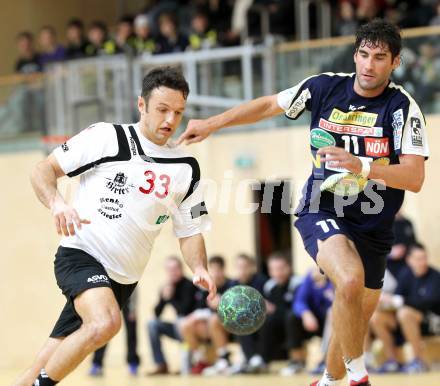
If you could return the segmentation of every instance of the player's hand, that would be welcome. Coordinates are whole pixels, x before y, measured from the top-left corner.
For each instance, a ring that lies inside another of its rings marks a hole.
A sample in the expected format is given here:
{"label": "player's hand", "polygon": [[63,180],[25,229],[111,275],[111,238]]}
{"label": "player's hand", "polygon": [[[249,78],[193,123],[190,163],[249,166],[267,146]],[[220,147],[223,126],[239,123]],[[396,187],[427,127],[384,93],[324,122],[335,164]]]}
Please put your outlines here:
{"label": "player's hand", "polygon": [[205,139],[209,135],[210,135],[213,130],[211,130],[207,123],[207,120],[199,120],[191,119],[188,123],[186,129],[180,136],[176,144],[180,144],[184,142],[188,145],[199,142]]}
{"label": "player's hand", "polygon": [[72,207],[64,202],[59,200],[54,202],[51,206],[51,212],[54,219],[55,224],[58,235],[71,236],[75,235],[75,226],[80,230],[83,224],[90,224],[89,220],[80,218],[76,210]]}
{"label": "player's hand", "polygon": [[309,311],[305,311],[302,315],[302,322],[304,327],[306,331],[311,332],[316,332],[319,328],[319,324],[317,319],[313,314],[313,313]]}
{"label": "player's hand", "polygon": [[329,166],[341,168],[344,168],[351,172],[355,174],[360,174],[362,170],[362,164],[359,158],[355,156],[343,149],[338,147],[332,146],[327,146],[319,149],[317,153],[321,156],[321,162],[326,162]]}
{"label": "player's hand", "polygon": [[193,283],[195,285],[201,287],[205,289],[209,292],[207,300],[211,301],[215,298],[217,291],[216,285],[215,284],[213,280],[205,268],[199,268],[194,270]]}
{"label": "player's hand", "polygon": [[220,296],[217,294],[212,300],[208,299],[207,298],[207,303],[210,309],[211,308],[213,310],[217,310],[218,306],[220,302]]}

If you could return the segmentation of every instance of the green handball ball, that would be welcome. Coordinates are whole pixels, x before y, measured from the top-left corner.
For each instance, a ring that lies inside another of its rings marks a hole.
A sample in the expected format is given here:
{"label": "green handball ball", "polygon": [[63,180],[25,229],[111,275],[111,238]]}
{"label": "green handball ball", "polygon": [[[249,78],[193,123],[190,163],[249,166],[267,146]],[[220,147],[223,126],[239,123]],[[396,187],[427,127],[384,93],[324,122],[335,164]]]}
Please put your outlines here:
{"label": "green handball ball", "polygon": [[217,311],[221,322],[228,332],[238,335],[248,335],[257,331],[264,323],[266,315],[266,306],[263,298],[259,291],[249,286],[243,285],[238,285],[228,289],[222,296]]}

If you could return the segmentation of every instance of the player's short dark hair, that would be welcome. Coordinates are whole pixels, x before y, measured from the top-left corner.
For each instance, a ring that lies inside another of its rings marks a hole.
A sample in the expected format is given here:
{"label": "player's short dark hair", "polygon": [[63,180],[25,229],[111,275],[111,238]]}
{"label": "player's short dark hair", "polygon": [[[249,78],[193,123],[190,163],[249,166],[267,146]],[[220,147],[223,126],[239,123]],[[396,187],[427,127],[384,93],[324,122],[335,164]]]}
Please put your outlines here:
{"label": "player's short dark hair", "polygon": [[152,91],[157,88],[162,87],[166,87],[175,90],[181,91],[183,95],[184,99],[186,99],[189,93],[189,88],[188,84],[181,71],[174,67],[167,66],[163,67],[158,67],[152,70],[143,78],[142,91],[141,95],[144,99],[148,106],[148,101]]}
{"label": "player's short dark hair", "polygon": [[407,256],[411,255],[412,253],[413,252],[418,249],[425,251],[427,251],[426,250],[425,246],[422,243],[416,242],[409,246]]}
{"label": "player's short dark hair", "polygon": [[379,46],[387,45],[391,53],[392,60],[400,54],[402,47],[402,39],[400,33],[400,29],[395,25],[382,19],[377,18],[370,22],[359,27],[356,33],[355,49],[356,53],[360,47],[367,45],[375,48]]}
{"label": "player's short dark hair", "polygon": [[106,35],[108,30],[108,29],[106,24],[104,22],[97,20],[96,20],[92,22],[89,27],[89,30],[94,29],[99,29],[105,33]]}
{"label": "player's short dark hair", "polygon": [[214,255],[209,258],[209,265],[215,264],[219,266],[222,269],[226,268],[225,267],[225,260],[222,256],[218,255]]}
{"label": "player's short dark hair", "polygon": [[130,15],[125,15],[121,17],[120,17],[118,21],[119,24],[125,23],[129,24],[133,24],[134,20],[134,17]]}
{"label": "player's short dark hair", "polygon": [[277,260],[284,261],[287,265],[291,266],[291,262],[289,258],[283,252],[277,251],[269,255],[268,259],[267,260],[268,262],[273,260]]}

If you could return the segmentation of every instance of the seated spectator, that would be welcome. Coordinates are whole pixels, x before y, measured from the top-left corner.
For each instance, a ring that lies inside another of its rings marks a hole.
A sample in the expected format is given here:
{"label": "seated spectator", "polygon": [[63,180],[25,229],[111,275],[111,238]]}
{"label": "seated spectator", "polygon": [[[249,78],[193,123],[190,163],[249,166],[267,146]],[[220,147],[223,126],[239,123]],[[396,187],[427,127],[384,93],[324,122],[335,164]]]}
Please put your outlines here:
{"label": "seated spectator", "polygon": [[87,44],[84,34],[84,26],[82,21],[78,19],[72,19],[67,23],[66,34],[67,41],[66,54],[66,59],[71,60],[85,57],[85,52]]}
{"label": "seated spectator", "polygon": [[171,305],[174,309],[178,319],[182,318],[194,311],[196,304],[196,288],[191,281],[184,276],[182,263],[180,259],[174,256],[171,256],[166,259],[165,266],[167,281],[160,290],[159,301],[154,310],[155,315],[155,319],[148,322],[148,333],[151,350],[156,367],[149,375],[155,375],[168,374],[168,366],[162,350],[161,337],[164,335],[181,342],[181,335],[178,322],[167,322],[160,319],[161,314],[167,305]]}
{"label": "seated spectator", "polygon": [[163,54],[164,53],[172,53],[181,52],[185,51],[189,44],[188,38],[184,35],[179,32],[178,26],[175,14],[171,13],[162,13],[159,18],[159,28],[160,34],[157,40],[158,49],[157,53]]}
{"label": "seated spectator", "polygon": [[[123,318],[126,329],[126,340],[127,350],[126,359],[128,366],[129,374],[133,376],[137,375],[140,362],[139,356],[137,352],[137,300],[138,290],[136,289],[131,295],[126,305],[122,309]],[[103,362],[107,346],[107,344],[93,353],[92,366],[88,374],[95,377],[103,375]]]}
{"label": "seated spectator", "polygon": [[413,349],[415,359],[403,366],[402,370],[409,373],[418,372],[423,372],[428,369],[424,354],[422,336],[433,334],[431,322],[435,319],[434,315],[440,316],[440,272],[429,266],[426,250],[421,244],[416,244],[411,247],[407,259],[407,263],[410,269],[402,271],[398,279],[398,285],[394,296],[384,293],[381,298],[381,309],[375,312],[371,321],[371,325],[375,335],[383,342],[386,359],[381,372],[392,372],[400,370],[400,365],[397,360],[397,350],[394,341],[393,332],[400,327],[403,336]]}
{"label": "seated spectator", "polygon": [[116,28],[115,41],[117,48],[118,52],[121,52],[130,55],[134,55],[135,51],[135,36],[133,26],[133,18],[130,16],[123,16],[119,21]]}
{"label": "seated spectator", "polygon": [[23,31],[18,34],[16,39],[17,41],[18,57],[15,64],[15,72],[23,74],[28,74],[42,71],[42,67],[39,60],[39,56],[35,53],[33,43],[33,35],[27,31]]}
{"label": "seated spectator", "polygon": [[[191,365],[191,374],[197,374],[212,375],[226,372],[230,364],[229,359],[230,354],[227,348],[228,338],[228,334],[221,323],[216,312],[221,296],[224,292],[233,286],[233,281],[227,278],[225,271],[225,261],[223,257],[219,256],[213,256],[209,259],[208,268],[210,273],[217,287],[217,296],[213,299],[208,299],[206,291],[200,289],[197,293],[197,309],[182,321],[181,329],[183,338],[188,347],[189,351],[188,360]],[[211,341],[215,349],[218,358],[213,367],[209,367],[201,349],[202,342]]]}
{"label": "seated spectator", "polygon": [[198,10],[193,16],[191,20],[191,31],[189,35],[189,41],[191,50],[197,50],[216,47],[217,43],[217,34],[215,30],[210,27],[208,16],[205,12]]}
{"label": "seated spectator", "polygon": [[45,26],[41,28],[39,34],[39,38],[40,54],[39,59],[41,64],[44,68],[48,64],[64,60],[66,57],[66,52],[64,47],[57,42],[56,31],[52,26]]}
{"label": "seated spectator", "polygon": [[138,56],[145,53],[152,54],[156,52],[156,45],[155,41],[152,36],[149,21],[148,16],[142,14],[137,16],[134,21],[135,40],[134,42],[135,48],[135,52]]}
{"label": "seated spectator", "polygon": [[296,290],[301,281],[299,277],[292,275],[291,263],[284,254],[276,253],[270,255],[267,262],[268,266],[269,279],[265,284],[263,290],[263,294],[266,299],[267,314],[265,322],[259,332],[258,354],[253,356],[249,361],[247,369],[249,373],[255,373],[267,371],[267,366],[272,360],[286,357],[286,347],[285,343],[287,338],[286,323]]}
{"label": "seated spectator", "polygon": [[313,268],[307,275],[302,283],[298,287],[295,298],[292,304],[292,312],[289,313],[286,326],[287,332],[287,344],[289,352],[289,365],[281,370],[281,375],[288,376],[302,372],[305,368],[307,351],[303,348],[306,341],[315,336],[322,337],[328,313],[333,301],[334,295],[334,289],[329,279],[320,273],[318,268]]}
{"label": "seated spectator", "polygon": [[108,38],[108,32],[107,27],[104,23],[99,21],[94,21],[90,26],[88,30],[87,36],[89,42],[86,47],[86,56],[92,56],[111,55],[116,54],[119,52],[116,44],[113,40]]}

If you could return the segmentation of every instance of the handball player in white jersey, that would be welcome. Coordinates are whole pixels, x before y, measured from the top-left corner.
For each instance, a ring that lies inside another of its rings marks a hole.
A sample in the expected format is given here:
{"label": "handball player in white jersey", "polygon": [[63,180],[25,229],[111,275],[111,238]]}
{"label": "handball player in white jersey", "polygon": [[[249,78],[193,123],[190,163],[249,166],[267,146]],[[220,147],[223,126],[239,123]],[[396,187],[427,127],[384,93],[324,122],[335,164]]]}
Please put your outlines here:
{"label": "handball player in white jersey", "polygon": [[[187,82],[178,70],[167,67],[154,69],[143,78],[142,95],[138,98],[139,122],[132,124],[97,123],[85,129],[62,145],[36,166],[31,175],[32,184],[38,198],[50,211],[54,219],[56,230],[62,237],[55,259],[55,274],[58,285],[68,300],[47,341],[31,366],[16,382],[14,386],[52,386],[61,381],[81,363],[87,355],[105,344],[119,331],[121,324],[120,308],[125,304],[141,276],[148,261],[154,241],[166,221],[172,221],[175,235],[179,240],[182,256],[194,274],[194,283],[208,290],[212,298],[216,292],[216,287],[206,269],[206,252],[202,233],[211,226],[199,186],[200,170],[196,159],[168,143],[181,121],[189,89]],[[71,177],[80,175],[80,184],[72,206],[67,204],[57,190],[57,179],[65,175]]]}

